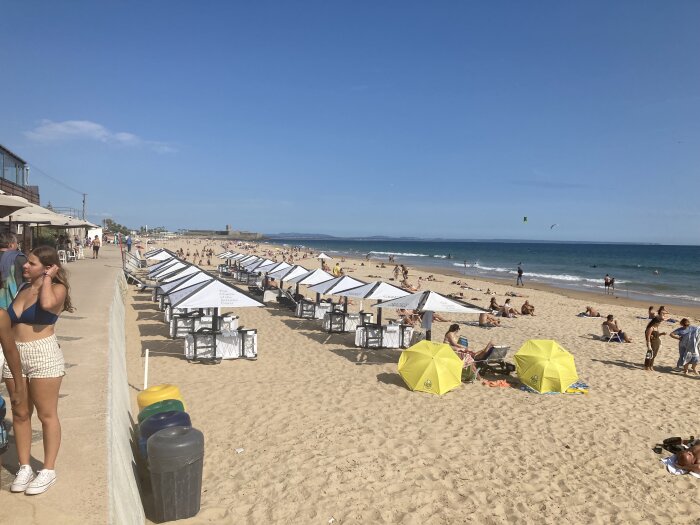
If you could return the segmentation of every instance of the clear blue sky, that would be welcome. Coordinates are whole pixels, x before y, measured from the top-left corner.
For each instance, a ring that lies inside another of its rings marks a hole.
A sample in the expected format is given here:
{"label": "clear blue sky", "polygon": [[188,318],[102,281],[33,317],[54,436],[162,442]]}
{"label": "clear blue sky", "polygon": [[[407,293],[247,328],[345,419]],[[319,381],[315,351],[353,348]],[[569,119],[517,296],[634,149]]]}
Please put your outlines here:
{"label": "clear blue sky", "polygon": [[[43,171],[88,196],[88,213],[93,221],[108,217],[131,227],[163,225],[171,229],[232,227],[268,233],[296,231],[348,235],[380,235],[700,243],[700,30],[699,1],[560,2],[402,2],[227,2],[221,1],[3,2],[0,38],[0,142]],[[33,169],[31,182],[40,186],[43,204],[80,207],[81,197]]]}

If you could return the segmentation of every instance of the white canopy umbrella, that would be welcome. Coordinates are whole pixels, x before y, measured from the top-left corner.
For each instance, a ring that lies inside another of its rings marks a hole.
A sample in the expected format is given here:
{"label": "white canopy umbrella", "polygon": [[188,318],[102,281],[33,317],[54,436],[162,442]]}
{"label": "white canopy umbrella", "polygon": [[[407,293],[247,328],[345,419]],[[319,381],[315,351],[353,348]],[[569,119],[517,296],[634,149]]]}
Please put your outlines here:
{"label": "white canopy umbrella", "polygon": [[231,258],[229,257],[235,254],[231,253],[233,252],[227,251],[216,255],[216,257],[222,259],[226,259]]}
{"label": "white canopy umbrella", "polygon": [[[341,276],[318,284],[310,287],[309,290],[317,292],[317,304],[320,299],[320,294],[338,294],[345,290],[366,284],[363,282],[348,276]],[[347,297],[344,303],[344,310],[347,311]]]}
{"label": "white canopy umbrella", "polygon": [[177,260],[173,260],[172,264],[163,266],[156,271],[151,273],[149,271],[149,277],[154,280],[160,280],[161,277],[169,274],[176,270],[183,269],[189,264]]}
{"label": "white canopy umbrella", "polygon": [[270,264],[274,264],[274,261],[273,261],[269,259],[263,259],[265,260],[256,261],[250,264],[244,266],[244,269],[249,272],[259,272],[258,268],[266,266]]}
{"label": "white canopy umbrella", "polygon": [[181,278],[187,276],[199,273],[205,273],[200,268],[195,265],[190,265],[182,269],[176,270],[176,273],[172,274],[164,274],[159,277],[158,280],[167,283]]}
{"label": "white canopy umbrella", "polygon": [[229,256],[228,255],[228,259],[233,260],[240,260],[250,256],[248,254],[238,253],[237,253]]}
{"label": "white canopy umbrella", "polygon": [[296,283],[296,293],[299,294],[299,286],[303,284],[308,286],[312,286],[320,283],[326,281],[333,279],[333,276],[321,269],[315,269],[304,274],[300,274],[292,278],[287,279],[287,283]]}
{"label": "white canopy umbrella", "polygon": [[295,265],[290,267],[277,270],[273,272],[268,273],[268,277],[276,279],[281,282],[284,281],[288,281],[298,276],[305,275],[310,272],[302,266],[298,265]]}
{"label": "white canopy umbrella", "polygon": [[327,255],[323,252],[316,257],[318,259],[328,259],[326,260],[332,259],[332,257]]}
{"label": "white canopy umbrella", "polygon": [[309,287],[310,290],[321,294],[340,294],[340,292],[366,284],[366,283],[348,276],[343,276],[334,278]]}
{"label": "white canopy umbrella", "polygon": [[147,271],[149,275],[154,274],[163,269],[174,264],[179,260],[175,258],[171,258],[159,262],[149,267],[148,267]]}
{"label": "white canopy umbrella", "polygon": [[163,261],[171,259],[176,258],[176,255],[168,250],[164,249],[160,249],[151,255],[145,254],[145,258],[149,260]]}
{"label": "white canopy umbrella", "polygon": [[[407,296],[409,292],[388,283],[380,281],[375,281],[364,285],[337,293],[339,295],[349,297],[356,297],[362,300],[367,299],[373,299],[381,301],[390,300]],[[381,324],[382,304],[378,302],[375,306],[378,308],[377,323]],[[362,309],[362,301],[361,303],[361,311]]]}
{"label": "white canopy umbrella", "polygon": [[184,288],[170,295],[171,306],[179,308],[221,308],[228,307],[232,308],[243,307],[257,307],[265,305],[250,297],[238,289],[224,282],[217,279],[216,279]]}
{"label": "white canopy umbrella", "polygon": [[292,279],[288,279],[287,282],[300,284],[312,286],[319,283],[333,279],[332,275],[320,269],[310,271],[305,275],[300,275]]}
{"label": "white canopy umbrella", "polygon": [[28,207],[30,205],[28,201],[26,203],[21,201],[26,199],[20,200],[11,196],[2,194],[0,196],[0,217],[6,217],[10,215],[18,210]]}
{"label": "white canopy umbrella", "polygon": [[157,286],[158,291],[163,294],[168,294],[180,288],[182,288],[203,282],[214,279],[213,277],[203,272],[199,272],[195,273],[191,273],[183,276],[179,276],[169,281],[165,281]]}
{"label": "white canopy umbrella", "polygon": [[278,263],[274,263],[266,265],[261,265],[256,268],[256,272],[260,272],[270,274],[277,271],[286,269],[291,267],[291,265],[285,262],[280,262]]}
{"label": "white canopy umbrella", "polygon": [[429,290],[427,291],[419,292],[395,299],[380,303],[374,306],[380,306],[383,308],[390,308],[411,309],[417,312],[431,313],[424,318],[426,333],[426,339],[430,340],[432,323],[432,312],[439,312],[464,313],[475,313],[479,314],[487,312],[484,309],[452,300],[437,293]]}

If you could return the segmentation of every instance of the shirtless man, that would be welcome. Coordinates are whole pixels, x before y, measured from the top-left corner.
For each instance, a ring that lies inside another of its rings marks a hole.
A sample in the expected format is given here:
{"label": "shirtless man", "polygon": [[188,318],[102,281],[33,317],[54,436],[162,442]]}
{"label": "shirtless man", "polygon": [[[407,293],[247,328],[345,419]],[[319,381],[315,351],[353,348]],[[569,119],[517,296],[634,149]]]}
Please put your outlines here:
{"label": "shirtless man", "polygon": [[535,316],[534,311],[535,311],[535,307],[534,306],[530,304],[528,300],[525,300],[525,301],[521,308],[521,314],[524,315],[528,315]]}
{"label": "shirtless man", "polygon": [[614,316],[611,314],[607,316],[607,320],[604,322],[602,324],[608,327],[611,332],[617,332],[622,339],[623,339],[625,343],[632,343],[631,339],[622,331],[617,323],[618,322],[614,320]]}
{"label": "shirtless man", "polygon": [[690,472],[700,473],[700,443],[697,443],[687,450],[676,453],[676,465],[681,468]]}

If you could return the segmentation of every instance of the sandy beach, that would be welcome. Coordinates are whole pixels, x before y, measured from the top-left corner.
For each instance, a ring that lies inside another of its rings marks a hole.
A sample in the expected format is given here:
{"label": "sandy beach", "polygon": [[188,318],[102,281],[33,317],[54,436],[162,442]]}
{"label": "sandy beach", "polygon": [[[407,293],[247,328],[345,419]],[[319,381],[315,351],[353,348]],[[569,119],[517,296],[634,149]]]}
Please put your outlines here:
{"label": "sandy beach", "polygon": [[[258,329],[259,357],[256,361],[225,361],[218,365],[191,364],[184,360],[182,340],[168,340],[166,326],[149,294],[132,291],[127,299],[127,363],[131,385],[142,385],[142,350],[151,349],[150,384],[173,383],[180,387],[194,425],[205,434],[206,444],[201,512],[185,523],[677,523],[699,523],[698,479],[666,473],[651,447],[664,438],[700,434],[693,412],[700,376],[685,376],[674,370],[678,354],[676,342],[666,336],[656,362],[658,372],[643,371],[646,306],[615,298],[586,296],[527,287],[516,290],[536,306],[536,316],[504,319],[502,328],[474,327],[475,316],[446,315],[449,322],[457,322],[473,348],[481,348],[489,341],[510,346],[514,352],[529,338],[552,338],[574,354],[579,377],[591,386],[587,395],[538,395],[521,391],[514,377],[510,388],[493,388],[480,383],[466,384],[442,397],[408,391],[397,372],[398,350],[365,351],[354,347],[352,335],[323,333],[319,322],[298,319],[277,306],[236,310],[242,325]],[[464,300],[485,306],[490,298],[482,291],[490,287],[500,303],[513,286],[466,279],[469,290],[450,283],[456,278],[433,273],[438,281],[420,281],[422,286],[442,293],[464,293]],[[599,341],[601,319],[577,317],[587,303],[615,317],[634,342],[628,345]],[[349,275],[369,282],[371,274],[388,281],[393,267],[377,268],[378,262],[346,260],[343,264]],[[205,244],[220,254],[222,242],[195,240],[163,244],[171,249],[201,250]],[[450,323],[438,322],[433,325],[433,340],[441,340]],[[697,323],[697,311],[671,307],[671,318],[692,315]],[[414,283],[429,274],[411,268],[409,280]],[[316,258],[294,261],[311,269],[320,266]],[[518,309],[525,298],[512,298]],[[281,249],[260,246],[256,252]]]}

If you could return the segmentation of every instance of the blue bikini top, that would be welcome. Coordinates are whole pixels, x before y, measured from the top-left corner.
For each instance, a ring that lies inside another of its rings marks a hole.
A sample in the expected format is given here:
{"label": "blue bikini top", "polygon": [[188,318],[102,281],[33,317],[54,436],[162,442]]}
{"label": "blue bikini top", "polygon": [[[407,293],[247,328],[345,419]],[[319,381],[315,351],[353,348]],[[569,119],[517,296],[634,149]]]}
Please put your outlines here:
{"label": "blue bikini top", "polygon": [[8,307],[7,312],[10,318],[12,324],[47,325],[52,325],[56,323],[58,319],[58,315],[43,309],[39,304],[39,301],[37,297],[37,301],[23,311],[19,318],[18,318],[14,308],[14,300]]}

